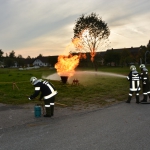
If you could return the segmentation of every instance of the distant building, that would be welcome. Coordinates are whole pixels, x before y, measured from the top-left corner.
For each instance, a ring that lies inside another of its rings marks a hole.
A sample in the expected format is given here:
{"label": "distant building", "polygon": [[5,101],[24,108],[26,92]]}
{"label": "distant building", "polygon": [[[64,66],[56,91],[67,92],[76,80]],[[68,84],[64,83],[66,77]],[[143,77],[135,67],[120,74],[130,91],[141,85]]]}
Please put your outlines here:
{"label": "distant building", "polygon": [[137,54],[139,52],[140,48],[141,47],[133,47],[129,48],[123,48],[115,49],[111,48],[113,49],[109,49],[105,52],[113,51],[112,50],[115,52],[122,52],[123,50],[127,50],[132,54]]}
{"label": "distant building", "polygon": [[34,66],[49,66],[50,65],[48,61],[48,57],[39,57],[35,58],[32,64]]}

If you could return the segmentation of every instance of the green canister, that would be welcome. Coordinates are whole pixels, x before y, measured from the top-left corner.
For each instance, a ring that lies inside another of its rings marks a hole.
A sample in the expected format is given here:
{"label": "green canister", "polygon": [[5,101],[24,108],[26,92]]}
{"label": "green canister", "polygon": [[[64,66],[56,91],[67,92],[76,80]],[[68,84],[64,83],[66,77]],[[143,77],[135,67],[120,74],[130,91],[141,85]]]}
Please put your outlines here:
{"label": "green canister", "polygon": [[35,105],[34,109],[34,113],[35,117],[41,117],[41,106]]}

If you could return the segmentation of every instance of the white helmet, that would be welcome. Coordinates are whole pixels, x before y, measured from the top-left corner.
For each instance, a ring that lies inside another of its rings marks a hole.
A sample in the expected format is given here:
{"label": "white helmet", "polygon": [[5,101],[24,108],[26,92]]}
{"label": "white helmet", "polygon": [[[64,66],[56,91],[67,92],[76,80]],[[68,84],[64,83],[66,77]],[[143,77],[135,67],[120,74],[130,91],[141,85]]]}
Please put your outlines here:
{"label": "white helmet", "polygon": [[33,86],[36,80],[37,82],[37,78],[35,77],[31,77],[30,80],[30,81]]}
{"label": "white helmet", "polygon": [[146,65],[142,64],[138,67],[142,69],[143,68],[145,68],[145,66]]}
{"label": "white helmet", "polygon": [[136,68],[133,64],[132,66],[131,64],[130,69],[132,71],[136,70]]}

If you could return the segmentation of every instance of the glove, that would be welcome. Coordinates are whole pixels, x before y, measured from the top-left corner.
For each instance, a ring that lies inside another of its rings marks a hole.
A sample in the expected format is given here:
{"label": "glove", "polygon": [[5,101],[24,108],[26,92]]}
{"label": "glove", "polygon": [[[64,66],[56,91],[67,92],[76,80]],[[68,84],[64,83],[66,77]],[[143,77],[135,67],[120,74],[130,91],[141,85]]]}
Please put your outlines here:
{"label": "glove", "polygon": [[30,97],[27,99],[31,100]]}
{"label": "glove", "polygon": [[143,83],[144,84],[146,84],[145,80]]}

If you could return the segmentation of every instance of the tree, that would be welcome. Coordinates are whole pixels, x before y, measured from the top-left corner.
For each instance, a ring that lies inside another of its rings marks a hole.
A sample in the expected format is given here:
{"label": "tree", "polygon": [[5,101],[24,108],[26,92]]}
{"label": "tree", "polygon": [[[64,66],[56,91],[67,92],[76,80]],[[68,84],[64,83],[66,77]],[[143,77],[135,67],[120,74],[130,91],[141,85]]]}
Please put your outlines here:
{"label": "tree", "polygon": [[6,52],[6,57],[8,57],[8,54]]}
{"label": "tree", "polygon": [[97,51],[99,46],[102,45],[106,46],[106,41],[107,41],[110,34],[110,31],[107,25],[97,14],[93,13],[89,14],[91,15],[85,16],[83,13],[77,20],[75,26],[73,30],[74,30],[74,36],[72,40],[76,48],[76,50],[81,51],[90,51],[91,57],[91,61],[93,62]]}
{"label": "tree", "polygon": [[8,67],[14,66],[14,60],[12,58],[6,57],[4,61],[4,64]]}
{"label": "tree", "polygon": [[19,54],[17,58],[23,58],[22,55]]}
{"label": "tree", "polygon": [[150,50],[150,39],[147,45],[147,49],[148,47]]}
{"label": "tree", "polygon": [[110,64],[111,67],[111,63],[114,63],[115,66],[119,65],[120,59],[120,53],[118,52],[113,51],[115,50],[111,50],[107,51],[104,58],[105,60],[105,64]]}
{"label": "tree", "polygon": [[3,55],[5,53],[1,50],[3,49],[0,49],[0,59]]}
{"label": "tree", "polygon": [[30,55],[29,57],[28,55],[26,59],[31,59]]}
{"label": "tree", "polygon": [[17,64],[19,67],[24,65],[24,60],[22,56],[22,55],[19,54],[17,58],[16,57]]}
{"label": "tree", "polygon": [[[147,64],[150,64],[150,39],[149,41],[146,48],[145,56],[146,58],[145,59]],[[147,53],[146,54],[146,52],[147,52]]]}
{"label": "tree", "polygon": [[129,49],[124,49],[121,53],[120,63],[123,68],[124,65],[128,66],[131,61],[131,55]]}
{"label": "tree", "polygon": [[40,54],[36,57],[39,58],[44,57],[42,56],[44,55]]}
{"label": "tree", "polygon": [[11,58],[15,58],[15,53],[13,49],[12,52],[9,53],[9,57]]}
{"label": "tree", "polygon": [[9,53],[9,57],[6,52],[6,57],[5,62],[6,66],[10,67],[15,65],[15,59],[16,59],[14,50],[13,50]]}
{"label": "tree", "polygon": [[48,56],[48,61],[51,67],[54,67],[58,60],[58,56]]}
{"label": "tree", "polygon": [[141,44],[138,54],[139,56],[139,60],[140,58],[142,62],[140,62],[145,64],[145,54],[147,50],[148,50],[146,46],[142,46]]}
{"label": "tree", "polygon": [[2,61],[3,53],[4,53],[0,48],[0,61]]}

